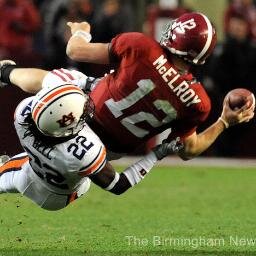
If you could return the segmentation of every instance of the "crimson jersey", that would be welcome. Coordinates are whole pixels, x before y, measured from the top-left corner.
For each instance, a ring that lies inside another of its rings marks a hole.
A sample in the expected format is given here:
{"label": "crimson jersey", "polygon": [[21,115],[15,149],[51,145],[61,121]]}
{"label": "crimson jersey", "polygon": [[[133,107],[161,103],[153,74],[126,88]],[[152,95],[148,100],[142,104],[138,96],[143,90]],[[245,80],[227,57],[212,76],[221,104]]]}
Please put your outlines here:
{"label": "crimson jersey", "polygon": [[109,149],[118,152],[128,152],[133,150],[145,141],[169,128],[173,129],[168,139],[178,136],[184,138],[192,134],[200,123],[204,121],[208,115],[210,110],[210,100],[202,85],[196,81],[191,73],[182,73],[177,70],[167,56],[168,53],[154,40],[140,33],[123,33],[114,38],[111,43],[110,50],[110,58],[118,61],[118,66],[114,73],[108,75],[100,81],[96,88],[92,91],[91,96],[96,106],[95,115],[96,122],[92,126],[94,130],[98,134]]}

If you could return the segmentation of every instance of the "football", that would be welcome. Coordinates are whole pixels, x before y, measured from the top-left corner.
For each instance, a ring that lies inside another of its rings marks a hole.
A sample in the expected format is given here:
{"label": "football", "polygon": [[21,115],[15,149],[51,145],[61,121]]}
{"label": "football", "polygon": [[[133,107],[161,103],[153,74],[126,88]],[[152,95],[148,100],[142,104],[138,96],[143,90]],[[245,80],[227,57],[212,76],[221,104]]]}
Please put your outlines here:
{"label": "football", "polygon": [[238,109],[242,107],[248,102],[249,102],[249,107],[255,104],[255,98],[253,93],[247,89],[243,88],[239,88],[232,90],[227,94],[229,105],[232,110],[234,110]]}

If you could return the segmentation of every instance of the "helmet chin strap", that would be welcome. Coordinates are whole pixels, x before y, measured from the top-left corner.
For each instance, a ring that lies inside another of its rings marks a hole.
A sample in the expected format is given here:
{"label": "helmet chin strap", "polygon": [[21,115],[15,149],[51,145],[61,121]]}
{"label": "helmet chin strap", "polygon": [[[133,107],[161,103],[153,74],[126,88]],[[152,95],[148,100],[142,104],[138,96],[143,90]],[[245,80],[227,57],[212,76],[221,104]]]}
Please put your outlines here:
{"label": "helmet chin strap", "polygon": [[180,73],[184,73],[184,72],[188,71],[192,63],[185,60],[184,57],[177,55],[173,55],[173,56],[172,60],[175,67]]}

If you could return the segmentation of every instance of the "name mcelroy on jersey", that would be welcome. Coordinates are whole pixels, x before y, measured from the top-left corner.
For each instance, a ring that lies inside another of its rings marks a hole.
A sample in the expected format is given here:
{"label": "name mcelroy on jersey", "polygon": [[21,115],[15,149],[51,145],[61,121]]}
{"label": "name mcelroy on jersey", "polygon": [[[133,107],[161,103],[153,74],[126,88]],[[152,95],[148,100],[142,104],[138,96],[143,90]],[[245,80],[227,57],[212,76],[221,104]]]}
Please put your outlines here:
{"label": "name mcelroy on jersey", "polygon": [[168,60],[163,56],[165,55],[162,55],[154,61],[153,64],[158,72],[162,77],[163,79],[171,89],[187,107],[191,106],[192,104],[196,104],[201,102],[201,100],[195,92],[189,85],[187,81],[183,80],[182,82],[178,83],[176,82],[179,78],[181,76],[173,67],[169,68],[166,67],[165,64]]}

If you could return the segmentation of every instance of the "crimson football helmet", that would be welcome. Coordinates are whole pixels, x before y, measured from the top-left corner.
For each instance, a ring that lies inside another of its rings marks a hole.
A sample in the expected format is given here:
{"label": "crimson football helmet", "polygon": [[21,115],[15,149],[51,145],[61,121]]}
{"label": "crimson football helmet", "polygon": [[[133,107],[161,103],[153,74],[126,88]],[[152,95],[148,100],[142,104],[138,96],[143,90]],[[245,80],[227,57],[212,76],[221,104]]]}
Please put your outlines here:
{"label": "crimson football helmet", "polygon": [[174,20],[168,24],[162,34],[160,45],[168,49],[172,53],[184,58],[184,59],[197,65],[199,64],[203,64],[207,58],[212,52],[216,44],[217,38],[215,29],[208,18],[204,14],[195,12],[190,12],[192,13],[187,13]]}

